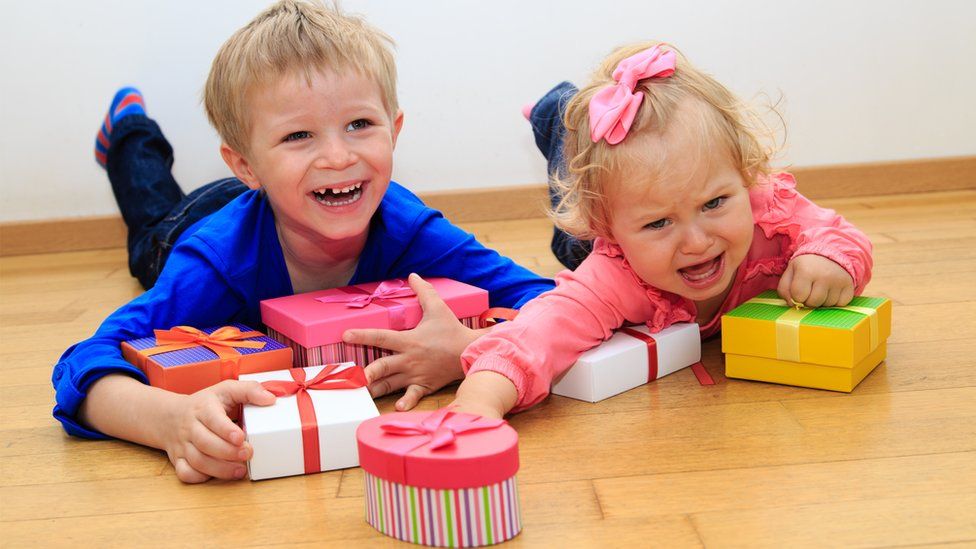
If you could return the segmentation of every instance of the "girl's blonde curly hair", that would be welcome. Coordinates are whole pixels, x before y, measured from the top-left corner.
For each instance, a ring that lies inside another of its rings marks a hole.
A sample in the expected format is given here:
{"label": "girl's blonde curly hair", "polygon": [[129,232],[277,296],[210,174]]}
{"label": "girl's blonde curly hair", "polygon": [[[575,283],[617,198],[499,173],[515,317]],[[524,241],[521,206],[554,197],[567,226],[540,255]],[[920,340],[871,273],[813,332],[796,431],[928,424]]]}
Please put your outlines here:
{"label": "girl's blonde curly hair", "polygon": [[[608,206],[608,186],[611,180],[617,182],[625,178],[614,177],[623,168],[632,166],[632,160],[641,156],[633,149],[647,143],[638,136],[650,133],[662,134],[675,117],[681,102],[690,99],[710,108],[700,109],[704,114],[701,126],[703,145],[725,146],[731,154],[734,164],[749,184],[755,183],[758,177],[770,174],[770,163],[775,151],[775,134],[755,111],[712,77],[697,69],[674,47],[666,43],[650,41],[624,46],[611,53],[593,74],[590,81],[567,103],[563,120],[565,128],[563,154],[566,164],[565,169],[551,175],[553,183],[563,199],[548,213],[558,227],[580,239],[611,236],[609,230],[612,213]],[[656,45],[676,53],[676,66],[673,76],[646,79],[639,82],[635,91],[644,94],[644,100],[626,138],[618,145],[609,145],[604,139],[594,144],[590,138],[589,104],[593,96],[605,87],[615,83],[611,75],[620,61]]]}

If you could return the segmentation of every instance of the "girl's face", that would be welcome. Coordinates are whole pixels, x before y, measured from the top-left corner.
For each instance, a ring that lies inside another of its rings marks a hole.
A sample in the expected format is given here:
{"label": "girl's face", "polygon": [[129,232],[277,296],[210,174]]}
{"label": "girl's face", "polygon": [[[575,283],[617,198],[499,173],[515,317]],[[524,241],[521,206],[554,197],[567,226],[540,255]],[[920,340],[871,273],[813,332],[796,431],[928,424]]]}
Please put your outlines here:
{"label": "girl's face", "polygon": [[[744,259],[752,243],[754,224],[747,183],[733,163],[725,147],[700,143],[700,132],[687,131],[692,124],[681,124],[677,119],[670,125],[675,129],[656,136],[640,136],[635,145],[649,148],[643,164],[629,162],[631,168],[618,170],[622,176],[610,181],[609,201],[611,237],[622,249],[628,261],[640,278],[653,287],[682,296],[698,303],[724,299],[730,289],[736,270]],[[649,180],[647,172],[649,158],[652,165],[661,165]]]}

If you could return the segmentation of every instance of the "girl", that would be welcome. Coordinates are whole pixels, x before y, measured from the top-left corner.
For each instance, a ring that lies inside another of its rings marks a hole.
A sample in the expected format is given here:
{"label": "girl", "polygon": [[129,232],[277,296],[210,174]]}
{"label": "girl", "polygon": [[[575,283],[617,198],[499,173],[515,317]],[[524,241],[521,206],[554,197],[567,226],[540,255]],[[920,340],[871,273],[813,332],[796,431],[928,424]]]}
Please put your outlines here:
{"label": "girl", "polygon": [[762,123],[730,91],[692,65],[672,47],[662,43],[641,43],[616,50],[603,63],[589,83],[575,94],[563,84],[532,110],[564,108],[563,129],[536,132],[540,148],[558,149],[546,139],[562,140],[563,164],[552,172],[557,199],[552,214],[558,227],[579,240],[593,239],[592,251],[575,270],[558,274],[556,288],[524,306],[516,320],[497,326],[491,333],[468,346],[461,358],[467,378],[458,389],[455,404],[464,410],[497,417],[535,405],[546,396],[552,380],[573,364],[581,353],[603,341],[624,323],[645,323],[655,332],[677,322],[699,322],[703,339],[719,331],[721,315],[764,290],[775,288],[786,301],[811,307],[845,305],[868,283],[872,262],[868,238],[832,210],[820,208],[796,192],[792,175],[770,172],[771,151],[761,145]]}

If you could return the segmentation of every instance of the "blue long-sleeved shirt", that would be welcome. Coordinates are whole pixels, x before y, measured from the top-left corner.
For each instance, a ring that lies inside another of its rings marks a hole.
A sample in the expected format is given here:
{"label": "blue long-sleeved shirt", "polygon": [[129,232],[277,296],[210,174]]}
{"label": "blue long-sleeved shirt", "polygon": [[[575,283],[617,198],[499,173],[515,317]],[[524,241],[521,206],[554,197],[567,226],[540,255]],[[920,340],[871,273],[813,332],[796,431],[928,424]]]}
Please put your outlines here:
{"label": "blue long-sleeved shirt", "polygon": [[[260,328],[259,301],[294,293],[274,224],[274,214],[264,193],[248,190],[219,211],[186,230],[173,250],[155,286],[109,315],[92,337],[68,348],[53,369],[52,379],[57,395],[53,413],[70,435],[105,439],[103,434],[79,424],[76,414],[91,384],[106,374],[123,373],[147,383],[146,375],[121,357],[120,342],[150,335],[154,328],[170,328],[177,325],[204,327],[239,322]],[[539,277],[478,243],[474,237],[458,228],[403,187],[392,181],[370,224],[369,234],[350,284],[405,277],[414,271],[424,277],[447,277],[486,289],[492,306],[517,307],[534,296],[553,288],[553,281]]]}

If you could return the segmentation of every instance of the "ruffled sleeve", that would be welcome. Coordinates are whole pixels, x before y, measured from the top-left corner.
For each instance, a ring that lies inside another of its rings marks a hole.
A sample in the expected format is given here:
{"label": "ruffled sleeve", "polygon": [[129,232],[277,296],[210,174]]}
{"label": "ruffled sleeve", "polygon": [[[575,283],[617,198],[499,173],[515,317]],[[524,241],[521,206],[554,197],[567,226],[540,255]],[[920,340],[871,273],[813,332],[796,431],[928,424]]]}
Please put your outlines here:
{"label": "ruffled sleeve", "polygon": [[[763,180],[751,191],[752,208],[756,224],[768,240],[782,234],[786,238],[783,259],[789,260],[799,255],[808,254],[819,255],[831,260],[843,267],[853,279],[856,292],[861,292],[870,279],[872,264],[872,246],[867,236],[831,209],[821,208],[796,191],[795,177],[787,173],[777,173]],[[772,264],[763,264],[763,268],[773,271],[786,268],[778,259]],[[757,262],[756,269],[761,268]]]}

